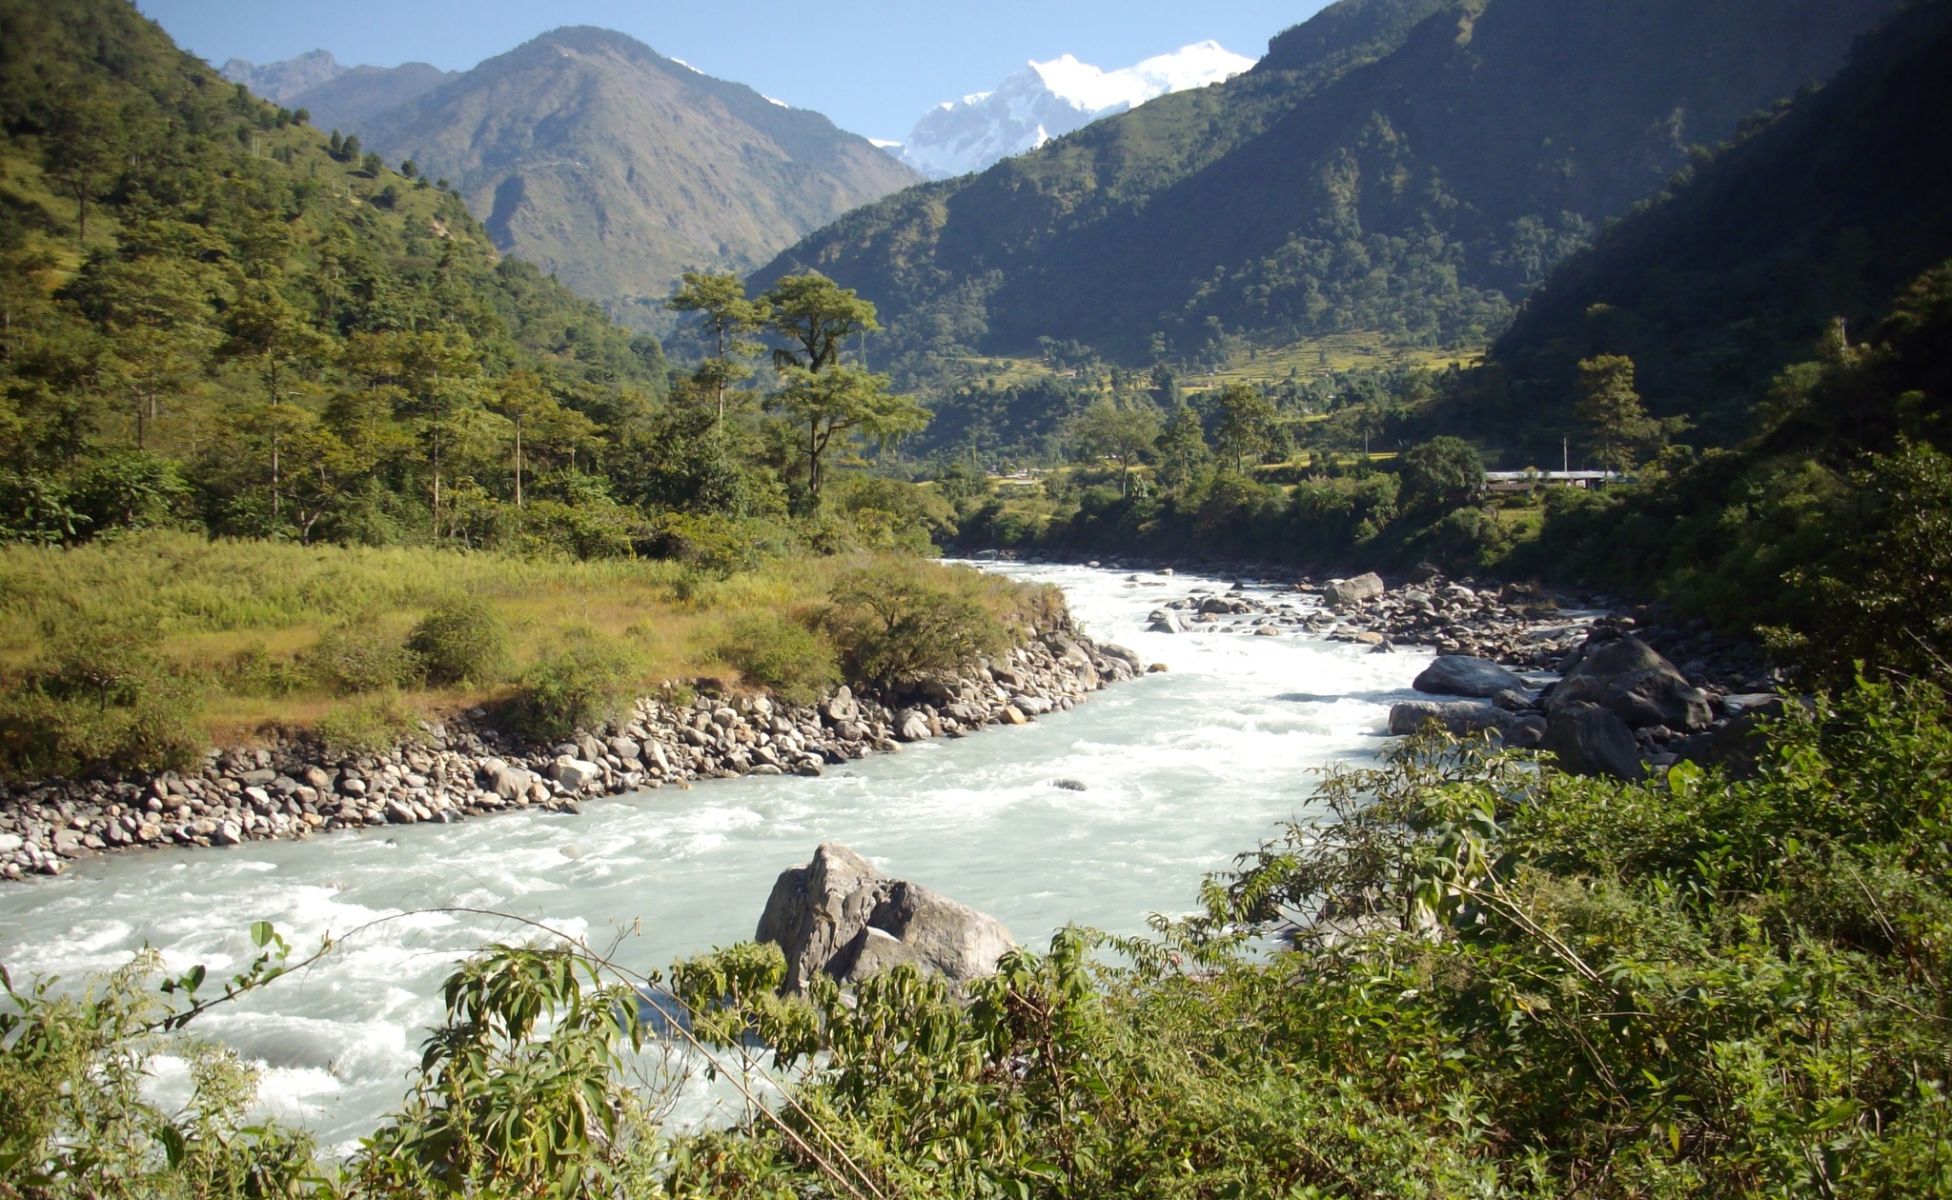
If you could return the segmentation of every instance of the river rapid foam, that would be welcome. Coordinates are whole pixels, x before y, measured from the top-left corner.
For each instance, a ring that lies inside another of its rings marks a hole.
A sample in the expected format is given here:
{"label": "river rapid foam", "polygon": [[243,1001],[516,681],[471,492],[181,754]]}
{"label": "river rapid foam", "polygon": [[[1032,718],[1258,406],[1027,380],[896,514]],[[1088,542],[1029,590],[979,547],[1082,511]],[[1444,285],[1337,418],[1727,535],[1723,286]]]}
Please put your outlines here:
{"label": "river rapid foam", "polygon": [[[196,1029],[262,1064],[261,1096],[268,1113],[315,1128],[326,1145],[343,1151],[398,1104],[427,1028],[439,1018],[439,984],[458,960],[482,945],[527,937],[522,925],[454,908],[506,911],[581,937],[641,970],[749,937],[776,875],[824,841],[844,842],[893,875],[917,881],[1001,918],[1021,940],[1039,947],[1067,921],[1136,934],[1152,912],[1190,909],[1203,874],[1224,868],[1290,818],[1307,814],[1320,769],[1374,759],[1392,701],[1411,698],[1410,682],[1432,659],[1427,652],[1378,653],[1309,636],[1254,637],[1244,632],[1146,633],[1149,611],[1198,587],[1223,592],[1232,581],[1007,563],[991,569],[1061,587],[1084,630],[1170,667],[1031,724],[916,744],[832,769],[825,776],[728,779],[593,802],[581,816],[524,811],[450,825],[385,826],[298,842],[257,842],[222,850],[163,850],[84,861],[63,876],[0,888],[0,957],[17,980],[55,972],[72,983],[152,945],[176,971],[201,962],[222,979],[251,960],[250,922],[271,920],[302,956],[328,935],[345,940],[323,963],[199,1020]],[[702,1117],[711,1102],[696,1084],[680,1102],[679,1117]]]}

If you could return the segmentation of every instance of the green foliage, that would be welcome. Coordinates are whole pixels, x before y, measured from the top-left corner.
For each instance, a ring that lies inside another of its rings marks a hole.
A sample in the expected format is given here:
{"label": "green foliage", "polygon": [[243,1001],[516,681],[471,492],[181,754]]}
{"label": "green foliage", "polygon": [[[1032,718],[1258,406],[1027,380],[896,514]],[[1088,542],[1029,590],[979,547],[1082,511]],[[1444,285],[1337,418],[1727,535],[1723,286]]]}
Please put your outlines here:
{"label": "green foliage", "polygon": [[405,649],[415,656],[427,682],[439,688],[465,682],[476,686],[498,682],[506,676],[512,665],[507,625],[493,609],[478,599],[466,598],[447,602],[424,617],[409,634]]}
{"label": "green foliage", "polygon": [[339,695],[352,695],[387,691],[410,686],[422,677],[424,667],[398,635],[378,620],[375,614],[365,613],[323,629],[317,642],[304,653],[303,660],[318,682]]}
{"label": "green foliage", "polygon": [[154,652],[155,632],[105,613],[78,616],[74,626],[57,628],[49,642],[54,648],[0,703],[0,774],[27,779],[99,773],[151,772],[188,767],[200,759],[204,747],[199,721],[203,700],[203,685]]}
{"label": "green foliage", "polygon": [[1483,488],[1485,473],[1482,457],[1469,444],[1455,437],[1441,436],[1407,450],[1398,460],[1398,471],[1404,504],[1410,508],[1433,509],[1454,505],[1477,494]]}
{"label": "green foliage", "polygon": [[602,638],[592,633],[571,631],[562,644],[551,650],[520,675],[516,693],[504,707],[507,723],[522,735],[538,742],[558,741],[580,730],[591,730],[616,717],[630,697],[631,687],[638,682],[635,656],[627,645]]}
{"label": "green foliage", "polygon": [[386,691],[360,696],[329,709],[314,723],[313,732],[328,754],[343,759],[381,753],[422,738],[421,717],[396,692]]}
{"label": "green foliage", "polygon": [[418,1080],[401,1112],[362,1146],[349,1170],[354,1195],[518,1195],[563,1199],[620,1195],[639,1149],[644,1107],[619,1079],[626,1056],[643,1045],[637,994],[626,985],[605,983],[594,962],[570,949],[500,946],[463,965],[444,985],[447,1020],[425,1043]]}
{"label": "green foliage", "polygon": [[[223,998],[198,994],[208,974],[201,964],[180,977],[164,977],[161,957],[151,950],[76,992],[41,979],[19,989],[0,968],[0,1179],[10,1194],[43,1200],[154,1197],[158,1200],[243,1200],[327,1195],[326,1182],[306,1134],[251,1119],[257,1072],[232,1053],[178,1032],[202,1011],[283,975],[289,948],[272,927],[260,921],[251,931],[260,956],[225,984]],[[170,1108],[152,1098],[147,1084],[165,1057],[178,1057],[188,1065],[189,1097]]]}
{"label": "green foliage", "polygon": [[771,613],[750,613],[735,620],[725,633],[718,652],[751,682],[765,687],[789,704],[809,704],[842,680],[834,648],[821,635],[789,617]]}
{"label": "green foliage", "polygon": [[924,571],[920,563],[888,560],[848,570],[836,582],[822,623],[839,649],[850,680],[886,685],[920,675],[958,670],[980,655],[998,653],[1010,645],[1011,629],[985,604],[982,579],[964,567],[945,573]]}

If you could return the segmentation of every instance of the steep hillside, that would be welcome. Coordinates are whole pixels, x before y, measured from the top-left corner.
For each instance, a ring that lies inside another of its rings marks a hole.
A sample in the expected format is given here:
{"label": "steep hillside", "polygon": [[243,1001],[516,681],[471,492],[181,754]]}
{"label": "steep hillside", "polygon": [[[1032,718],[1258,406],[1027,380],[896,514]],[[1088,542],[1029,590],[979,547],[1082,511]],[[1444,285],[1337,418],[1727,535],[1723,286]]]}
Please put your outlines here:
{"label": "steep hillside", "polygon": [[708,77],[619,34],[591,28],[566,28],[547,34],[357,128],[364,144],[394,162],[411,158],[427,173],[452,180],[503,250],[537,265],[633,325],[654,324],[681,271],[689,269],[747,269],[848,210],[915,181],[915,174],[862,138],[840,131],[821,115],[779,104],[744,86]]}
{"label": "steep hillside", "polygon": [[[631,336],[528,264],[502,259],[456,195],[348,151],[184,53],[124,0],[0,0],[0,540],[64,541],[142,524],[198,522],[214,532],[298,539],[374,541],[453,536],[456,488],[478,497],[507,470],[510,423],[529,417],[529,470],[589,455],[611,431],[642,417],[663,389],[664,363],[655,340]],[[557,427],[552,450],[534,424],[541,412]]]}
{"label": "steep hillside", "polygon": [[1225,85],[1163,98],[966,179],[910,190],[840,221],[779,255],[757,281],[813,266],[880,303],[885,323],[910,332],[904,350],[1026,351],[1039,336],[1079,340],[1132,362],[1158,351],[1195,360],[1235,333],[1273,342],[1360,328],[1405,341],[1466,342],[1502,328],[1514,304],[1603,222],[1656,191],[1696,145],[1726,139],[1743,116],[1834,72],[1852,38],[1893,6],[1893,0],[1657,0],[1630,6],[1602,0],[1345,0],[1276,40],[1260,66]]}
{"label": "steep hillside", "polygon": [[1520,434],[1526,425],[1564,426],[1579,360],[1605,353],[1632,357],[1641,397],[1656,416],[1689,416],[1702,439],[1725,442],[1749,432],[1751,410],[1777,369],[1808,355],[1834,318],[1845,318],[1847,337],[1866,331],[1901,287],[1952,254],[1952,104],[1952,4],[1933,0],[1915,5],[1861,47],[1836,80],[1754,126],[1748,137],[1696,171],[1659,203],[1623,221],[1553,275],[1495,346],[1480,401],[1464,418],[1470,425]]}

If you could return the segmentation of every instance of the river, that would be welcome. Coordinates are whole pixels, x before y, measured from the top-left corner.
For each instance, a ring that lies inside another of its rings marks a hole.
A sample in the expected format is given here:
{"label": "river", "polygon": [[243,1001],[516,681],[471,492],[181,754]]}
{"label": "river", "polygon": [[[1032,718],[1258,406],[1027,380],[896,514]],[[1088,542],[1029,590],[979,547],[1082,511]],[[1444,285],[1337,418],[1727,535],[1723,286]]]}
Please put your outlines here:
{"label": "river", "polygon": [[624,935],[619,958],[646,967],[749,937],[775,877],[824,841],[844,842],[886,869],[994,914],[1033,946],[1071,920],[1122,934],[1143,931],[1148,913],[1190,909],[1200,880],[1307,810],[1320,769],[1374,758],[1390,706],[1431,657],[1423,652],[1378,653],[1302,635],[1148,634],[1146,615],[1163,601],[1228,582],[1063,566],[1000,566],[1011,576],[1061,585],[1084,628],[1171,669],[1094,694],[1087,704],[1028,725],[920,744],[832,769],[823,777],[728,779],[592,802],[581,816],[521,812],[450,825],[418,824],[216,850],[162,850],[79,862],[65,875],[0,888],[0,958],[18,983],[39,972],[71,979],[122,964],[146,943],[175,971],[206,963],[213,978],[227,977],[251,958],[250,922],[271,920],[300,954],[388,914],[404,914],[348,938],[326,962],[201,1019],[195,1028],[263,1063],[261,1096],[270,1113],[315,1128],[327,1146],[344,1150],[400,1101],[426,1029],[439,1018],[439,982],[468,950],[523,934],[504,919],[426,910],[463,907],[511,912],[584,936],[600,947]]}

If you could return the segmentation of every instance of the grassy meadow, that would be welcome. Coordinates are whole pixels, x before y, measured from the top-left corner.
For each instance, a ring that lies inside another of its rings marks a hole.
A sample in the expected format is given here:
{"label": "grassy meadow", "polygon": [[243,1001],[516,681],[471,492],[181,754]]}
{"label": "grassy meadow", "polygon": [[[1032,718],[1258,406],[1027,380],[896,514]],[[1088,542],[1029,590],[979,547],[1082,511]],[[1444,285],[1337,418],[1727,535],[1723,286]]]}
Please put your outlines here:
{"label": "grassy meadow", "polygon": [[842,578],[864,569],[950,582],[998,618],[1023,617],[1022,594],[998,579],[965,579],[922,561],[803,556],[770,560],[754,571],[721,577],[673,561],[541,559],[424,548],[353,548],[207,539],[195,534],[156,532],[66,549],[17,545],[0,547],[0,682],[10,691],[69,648],[107,641],[132,642],[201,684],[201,719],[211,744],[228,744],[271,727],[308,727],[361,691],[317,666],[321,648],[354,629],[367,643],[399,650],[417,624],[444,606],[467,601],[489,610],[507,633],[508,664],[496,679],[430,689],[421,680],[404,683],[396,699],[413,712],[449,711],[506,698],[526,669],[571,643],[591,640],[620,651],[629,665],[627,684],[647,693],[663,681],[715,676],[736,687],[752,684],[728,658],[727,646],[758,617],[776,627],[813,628]]}

